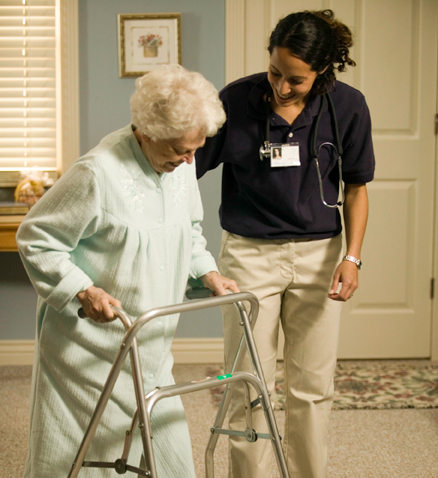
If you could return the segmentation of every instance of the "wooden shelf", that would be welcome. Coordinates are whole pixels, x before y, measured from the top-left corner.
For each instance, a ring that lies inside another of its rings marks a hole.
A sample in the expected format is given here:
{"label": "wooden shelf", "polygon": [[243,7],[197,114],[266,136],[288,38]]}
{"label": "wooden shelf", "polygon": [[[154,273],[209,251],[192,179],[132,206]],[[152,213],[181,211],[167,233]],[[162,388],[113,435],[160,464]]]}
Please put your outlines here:
{"label": "wooden shelf", "polygon": [[18,251],[15,237],[18,228],[25,216],[26,215],[0,215],[0,252]]}

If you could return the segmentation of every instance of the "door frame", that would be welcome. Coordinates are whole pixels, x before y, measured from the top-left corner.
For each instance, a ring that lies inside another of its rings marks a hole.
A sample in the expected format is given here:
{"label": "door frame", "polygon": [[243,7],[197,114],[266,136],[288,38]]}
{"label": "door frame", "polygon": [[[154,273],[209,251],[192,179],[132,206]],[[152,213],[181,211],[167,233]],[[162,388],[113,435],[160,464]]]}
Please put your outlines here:
{"label": "door frame", "polygon": [[[438,303],[437,299],[438,291],[438,207],[437,203],[438,199],[438,124],[436,124],[435,129],[435,184],[434,207],[435,210],[434,219],[433,263],[434,291],[434,300],[432,300],[432,310],[431,333],[431,361],[438,361]],[[436,121],[438,121],[438,84],[437,87]]]}
{"label": "door frame", "polygon": [[[245,0],[226,0],[226,11],[225,42],[226,40],[225,51],[226,56],[225,63],[225,73],[226,85],[234,80],[245,76],[245,67],[246,63],[245,52],[246,35],[245,22],[245,13],[246,9],[249,5],[249,1]],[[433,251],[433,276],[435,279],[435,298],[438,294],[438,208],[437,204],[438,198],[438,137],[436,134],[435,149],[435,189],[434,194],[435,198],[434,203]],[[437,300],[432,300],[431,328],[430,337],[431,342],[430,349],[430,358],[434,361],[438,361],[438,307]],[[252,3],[257,2],[267,4],[262,0],[251,0]],[[437,89],[437,105],[436,110],[438,114],[438,86]],[[264,19],[260,19],[261,24],[264,25]]]}

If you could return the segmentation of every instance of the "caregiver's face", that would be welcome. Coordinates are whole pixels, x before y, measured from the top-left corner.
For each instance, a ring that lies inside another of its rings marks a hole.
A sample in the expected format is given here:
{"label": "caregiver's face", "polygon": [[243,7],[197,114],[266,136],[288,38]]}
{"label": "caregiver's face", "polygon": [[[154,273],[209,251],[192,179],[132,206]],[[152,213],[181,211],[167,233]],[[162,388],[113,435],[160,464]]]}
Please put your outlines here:
{"label": "caregiver's face", "polygon": [[142,148],[151,166],[159,173],[169,173],[173,171],[180,165],[185,162],[189,164],[193,162],[195,152],[198,148],[203,146],[205,142],[205,137],[197,128],[187,133],[181,138],[170,140],[159,140],[155,141],[149,138],[144,138],[142,144]]}
{"label": "caregiver's face", "polygon": [[309,64],[292,55],[288,48],[280,47],[274,47],[270,58],[270,62],[268,72],[268,79],[271,85],[274,95],[274,101],[281,107],[287,107],[295,105],[299,106],[306,102],[318,73],[312,70]]}

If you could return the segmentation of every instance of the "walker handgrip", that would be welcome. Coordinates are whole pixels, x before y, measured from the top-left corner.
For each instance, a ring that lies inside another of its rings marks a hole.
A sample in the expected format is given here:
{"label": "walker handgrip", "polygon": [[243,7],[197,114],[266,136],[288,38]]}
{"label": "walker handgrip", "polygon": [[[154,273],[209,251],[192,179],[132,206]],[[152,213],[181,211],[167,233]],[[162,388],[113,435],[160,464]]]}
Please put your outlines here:
{"label": "walker handgrip", "polygon": [[202,287],[195,287],[187,290],[185,294],[188,300],[189,299],[190,300],[207,298],[211,297],[212,293],[213,293],[210,289]]}
{"label": "walker handgrip", "polygon": [[[126,331],[132,324],[132,322],[130,318],[123,309],[110,305],[110,306],[114,313],[115,318],[116,318],[120,319],[125,327]],[[84,309],[82,307],[78,309],[78,314],[79,318],[84,319],[89,317],[85,314],[85,313]]]}

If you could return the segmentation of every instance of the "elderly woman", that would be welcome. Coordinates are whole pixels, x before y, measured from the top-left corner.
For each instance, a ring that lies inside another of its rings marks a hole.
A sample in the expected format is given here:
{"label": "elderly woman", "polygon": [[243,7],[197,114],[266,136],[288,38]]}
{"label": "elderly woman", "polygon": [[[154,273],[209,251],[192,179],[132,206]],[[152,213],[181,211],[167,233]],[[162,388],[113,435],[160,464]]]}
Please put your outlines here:
{"label": "elderly woman", "polygon": [[[132,124],[106,136],[99,145],[77,161],[74,165],[31,210],[19,229],[17,237],[20,254],[32,282],[39,295],[37,311],[36,351],[34,369],[29,453],[24,477],[67,476],[124,334],[123,326],[115,319],[110,305],[121,307],[134,318],[152,308],[181,302],[188,278],[199,279],[218,295],[227,289],[238,291],[236,283],[219,275],[213,258],[205,248],[206,243],[200,225],[203,213],[193,162],[194,151],[225,122],[225,115],[216,90],[202,75],[174,66],[159,68],[137,80],[135,92],[131,99]],[[179,396],[159,402],[153,412],[154,443],[159,476],[170,478],[195,477],[189,436],[182,405]],[[129,361],[121,373],[87,456],[88,460],[113,461],[121,456],[125,430],[129,429],[136,406]],[[176,315],[150,322],[138,335],[146,391],[173,383],[171,344],[178,320]],[[141,441],[138,432],[128,461],[140,463]],[[114,472],[83,468],[82,477],[112,477]],[[90,320],[80,320],[76,312],[82,306]]]}

